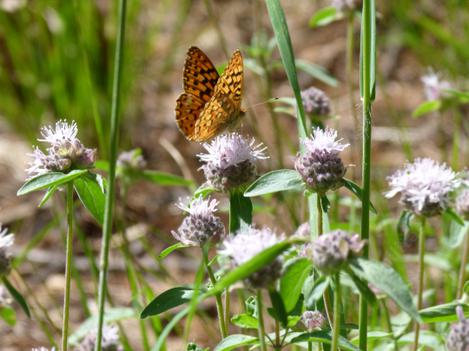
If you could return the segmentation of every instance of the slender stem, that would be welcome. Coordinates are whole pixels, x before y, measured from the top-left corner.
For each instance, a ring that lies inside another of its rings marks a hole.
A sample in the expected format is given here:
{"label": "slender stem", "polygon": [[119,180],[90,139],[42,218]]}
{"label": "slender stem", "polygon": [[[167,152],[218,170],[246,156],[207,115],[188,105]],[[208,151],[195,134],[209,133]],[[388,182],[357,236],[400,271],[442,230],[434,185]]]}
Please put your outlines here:
{"label": "slender stem", "polygon": [[230,314],[231,298],[229,288],[225,290],[225,311],[224,313],[225,319],[224,323],[228,334],[229,331],[230,319]]}
{"label": "slender stem", "polygon": [[341,294],[340,277],[340,273],[336,273],[333,279],[335,283],[334,286],[334,310],[333,323],[332,338],[332,342],[331,351],[338,351],[338,343],[340,332],[340,319],[341,315],[340,314]]}
{"label": "slender stem", "polygon": [[71,275],[72,272],[71,267],[72,259],[73,237],[73,181],[71,181],[67,184],[66,203],[67,231],[66,242],[66,252],[65,275],[65,288],[64,297],[63,314],[62,337],[62,351],[67,351],[68,347],[68,334],[69,324],[70,302],[70,297]]}
{"label": "slender stem", "polygon": [[106,195],[105,204],[104,220],[102,232],[102,238],[100,258],[100,270],[98,290],[98,314],[97,337],[95,351],[102,351],[102,332],[104,320],[105,304],[107,288],[107,275],[109,256],[110,239],[112,230],[114,205],[115,199],[115,179],[118,141],[119,119],[120,95],[121,77],[123,58],[123,47],[125,31],[126,3],[127,5],[127,0],[119,0],[118,28],[114,61],[113,89],[112,93],[110,131],[110,152],[108,182],[108,187]]}
{"label": "slender stem", "polygon": [[323,234],[323,215],[321,201],[321,196],[318,192],[317,197],[317,235],[319,236]]}
{"label": "slender stem", "polygon": [[274,322],[275,330],[275,348],[276,350],[280,350],[281,349],[280,334],[280,324],[278,320],[276,318]]}
{"label": "slender stem", "polygon": [[[221,293],[217,293],[215,296],[216,301],[216,305],[218,317],[220,333],[222,338],[226,338],[228,334],[227,329],[225,324],[225,320],[222,300]],[[209,264],[207,249],[206,247],[202,249],[203,258],[205,267],[212,285],[215,285],[217,281],[213,272]]]}
{"label": "slender stem", "polygon": [[461,118],[461,114],[457,106],[454,110],[453,121],[454,127],[453,134],[453,138],[451,164],[453,169],[457,170],[459,167],[459,158],[461,139],[461,131],[462,127]]}
{"label": "slender stem", "polygon": [[[419,260],[418,258],[419,266],[419,275],[417,297],[417,310],[420,310],[422,307],[422,298],[424,286],[424,271],[425,265],[424,267],[425,244],[425,234],[424,230],[425,226],[425,217],[421,215],[421,223],[419,233],[419,250],[418,254]],[[420,329],[420,325],[417,321],[415,324],[414,339],[414,345],[413,350],[416,351],[418,350],[419,339]]]}
{"label": "slender stem", "polygon": [[469,254],[469,233],[467,230],[464,238],[464,242],[462,251],[462,255],[461,264],[460,268],[458,281],[457,298],[461,298],[463,294],[463,289],[466,279],[466,267]]}
{"label": "slender stem", "polygon": [[308,351],[313,351],[313,346],[312,341],[308,341]]}
{"label": "slender stem", "polygon": [[393,340],[394,348],[395,351],[399,351],[399,349],[396,337],[394,334],[394,333],[390,316],[388,306],[387,308],[386,300],[382,298],[381,303],[383,308],[383,312],[386,324],[387,331],[390,333]]}
{"label": "slender stem", "polygon": [[264,321],[262,311],[262,293],[260,289],[258,289],[257,292],[257,305],[258,325],[258,335],[260,343],[260,350],[263,351],[267,351],[267,349],[265,341],[265,332]]}
{"label": "slender stem", "polygon": [[[372,57],[375,53],[371,52],[372,46],[372,19],[373,15],[372,0],[364,0],[362,14],[362,45],[361,49],[362,59],[362,72],[363,110],[363,119],[362,174],[363,181],[362,188],[362,207],[361,230],[361,240],[369,240],[370,191],[371,169],[371,134],[372,130],[371,111],[371,91]],[[363,296],[360,294],[359,311],[359,348],[364,351],[367,351],[367,322],[368,314],[367,303]],[[368,245],[363,249],[363,256],[366,260],[369,256]]]}

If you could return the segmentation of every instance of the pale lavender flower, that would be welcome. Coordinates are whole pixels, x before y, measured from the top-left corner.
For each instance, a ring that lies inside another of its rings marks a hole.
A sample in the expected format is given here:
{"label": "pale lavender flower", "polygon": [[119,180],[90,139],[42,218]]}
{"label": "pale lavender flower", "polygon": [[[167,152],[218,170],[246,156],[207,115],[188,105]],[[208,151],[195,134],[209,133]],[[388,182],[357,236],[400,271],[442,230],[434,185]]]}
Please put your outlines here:
{"label": "pale lavender flower", "polygon": [[211,238],[215,236],[222,236],[225,230],[223,223],[219,217],[214,215],[217,209],[219,202],[214,199],[204,199],[201,197],[197,197],[191,201],[189,205],[186,205],[182,203],[176,204],[180,209],[188,213],[177,231],[172,231],[172,235],[183,244],[191,246],[202,246]]}
{"label": "pale lavender flower", "polygon": [[7,228],[2,229],[0,224],[0,277],[8,273],[10,269],[11,257],[11,253],[10,248],[14,242],[14,235],[8,232]]}
{"label": "pale lavender flower", "polygon": [[447,340],[447,346],[449,351],[469,351],[469,320],[465,318],[463,308],[459,305],[456,310],[458,316],[459,322],[452,325],[450,333]]}
{"label": "pale lavender flower", "polygon": [[117,160],[117,165],[122,168],[126,169],[135,170],[141,170],[146,167],[147,163],[142,154],[141,149],[134,149],[127,151],[121,152]]}
{"label": "pale lavender flower", "polygon": [[333,274],[339,272],[347,262],[351,258],[358,255],[364,247],[366,242],[360,239],[359,234],[350,234],[341,230],[336,230],[329,233],[324,234],[320,236],[312,243],[311,250],[313,263],[320,271],[327,275]]}
{"label": "pale lavender flower", "polygon": [[[44,347],[40,347],[38,348],[32,348],[32,351],[49,351],[49,350],[48,348]],[[50,350],[50,351],[56,351],[56,350],[53,346]]]}
{"label": "pale lavender flower", "polygon": [[[117,326],[108,326],[104,325],[102,333],[102,351],[123,351],[123,348],[119,340],[119,332]],[[96,342],[97,334],[96,330],[95,330],[87,334],[74,351],[94,351]]]}
{"label": "pale lavender flower", "polygon": [[317,311],[305,311],[302,315],[301,320],[302,322],[305,326],[308,331],[311,332],[315,329],[320,329],[323,324],[324,324],[325,320],[325,319],[321,312]]}
{"label": "pale lavender flower", "polygon": [[238,133],[229,133],[217,137],[208,143],[204,143],[203,146],[207,152],[198,155],[199,159],[204,163],[201,168],[209,184],[218,190],[225,191],[242,186],[254,180],[257,175],[256,161],[269,158],[265,155],[266,147],[261,143],[257,145],[254,138],[249,139]]}
{"label": "pale lavender flower", "polygon": [[398,194],[401,195],[400,201],[404,204],[406,208],[412,211],[416,214],[428,217],[439,214],[448,207],[451,193],[461,184],[461,180],[456,173],[449,168],[446,164],[440,164],[433,160],[428,158],[418,158],[412,163],[408,163],[404,168],[397,171],[388,178],[390,189],[385,195],[387,198],[391,198]]}
{"label": "pale lavender flower", "polygon": [[358,8],[361,4],[362,0],[332,0],[332,1],[331,5],[336,8],[337,12],[344,12],[353,11]]}
{"label": "pale lavender flower", "polygon": [[469,188],[465,188],[467,189],[462,190],[460,194],[456,197],[456,209],[459,214],[466,220],[469,220]]}
{"label": "pale lavender flower", "polygon": [[303,238],[309,238],[311,233],[310,226],[309,222],[304,222],[306,223],[302,223],[297,229],[293,235],[294,237]]}
{"label": "pale lavender flower", "polygon": [[304,108],[306,113],[318,116],[330,116],[330,100],[328,96],[320,89],[313,87],[308,88],[308,89],[301,91],[301,95]]}
{"label": "pale lavender flower", "polygon": [[[239,266],[251,259],[261,252],[278,243],[285,238],[283,235],[278,236],[274,231],[267,227],[260,229],[256,229],[252,225],[227,237],[223,242],[222,247],[219,251],[220,255],[230,258],[234,266]],[[250,286],[257,288],[266,287],[275,281],[280,275],[282,267],[282,259],[279,257],[272,262],[251,275],[245,282]]]}
{"label": "pale lavender flower", "polygon": [[447,81],[439,79],[441,78],[436,74],[430,71],[430,73],[421,77],[421,80],[424,86],[424,92],[426,99],[430,101],[433,100],[437,100],[445,96],[445,90],[451,89],[451,84]]}
{"label": "pale lavender flower", "polygon": [[295,162],[295,167],[302,177],[307,186],[312,190],[319,193],[324,193],[328,190],[334,190],[343,185],[343,176],[345,175],[346,169],[339,155],[339,153],[350,145],[342,143],[342,139],[337,139],[337,131],[331,128],[323,129],[315,128],[311,137],[301,140],[305,150],[297,154]]}
{"label": "pale lavender flower", "polygon": [[42,174],[53,171],[66,172],[76,168],[90,168],[94,163],[96,156],[96,150],[84,147],[77,137],[78,130],[75,122],[69,123],[63,120],[56,122],[55,127],[49,126],[41,128],[41,137],[38,141],[48,144],[45,153],[36,146],[30,155],[32,158],[26,171],[29,179]]}

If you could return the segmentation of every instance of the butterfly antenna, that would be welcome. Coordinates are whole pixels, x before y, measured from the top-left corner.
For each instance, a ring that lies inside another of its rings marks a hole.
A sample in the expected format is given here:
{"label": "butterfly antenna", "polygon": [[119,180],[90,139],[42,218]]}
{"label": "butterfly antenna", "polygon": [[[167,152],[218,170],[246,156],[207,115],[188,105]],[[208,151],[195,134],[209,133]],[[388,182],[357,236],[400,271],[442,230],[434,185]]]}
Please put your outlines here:
{"label": "butterfly antenna", "polygon": [[245,108],[245,110],[249,110],[260,105],[262,105],[273,102],[279,100],[279,97],[275,97],[270,99],[269,99],[262,102],[257,103],[249,106]]}

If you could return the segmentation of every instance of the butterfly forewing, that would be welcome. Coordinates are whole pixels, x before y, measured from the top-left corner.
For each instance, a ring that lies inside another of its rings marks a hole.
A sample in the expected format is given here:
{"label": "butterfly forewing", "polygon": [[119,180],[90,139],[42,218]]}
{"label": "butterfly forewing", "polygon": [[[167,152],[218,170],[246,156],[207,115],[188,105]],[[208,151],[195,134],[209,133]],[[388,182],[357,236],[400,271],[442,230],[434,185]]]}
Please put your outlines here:
{"label": "butterfly forewing", "polygon": [[228,65],[216,84],[214,94],[205,106],[195,124],[194,135],[193,141],[204,141],[210,139],[219,134],[227,128],[236,123],[240,115],[241,109],[241,104],[243,85],[243,62],[241,54],[239,50],[234,52]]}
{"label": "butterfly forewing", "polygon": [[176,120],[179,128],[188,140],[201,141],[206,141],[219,134],[229,126],[234,123],[240,114],[243,82],[243,63],[241,54],[239,50],[234,52],[228,65],[220,78],[210,59],[199,49],[192,46],[188,51],[184,69],[184,93],[178,97],[176,109]]}

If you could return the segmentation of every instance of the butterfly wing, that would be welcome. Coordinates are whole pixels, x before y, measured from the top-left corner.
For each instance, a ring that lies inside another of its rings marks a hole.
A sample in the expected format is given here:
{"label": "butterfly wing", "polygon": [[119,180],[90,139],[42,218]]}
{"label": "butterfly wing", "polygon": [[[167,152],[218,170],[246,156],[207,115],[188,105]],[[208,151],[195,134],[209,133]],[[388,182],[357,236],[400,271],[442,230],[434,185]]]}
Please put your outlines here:
{"label": "butterfly wing", "polygon": [[184,84],[184,93],[179,96],[176,107],[176,121],[179,128],[189,141],[193,138],[195,130],[195,124],[202,110],[213,94],[219,77],[218,73],[215,67],[208,57],[197,47],[191,47],[187,53],[184,69],[183,78]]}
{"label": "butterfly wing", "polygon": [[243,86],[243,61],[241,53],[238,49],[233,54],[228,65],[218,80],[213,94],[204,107],[195,123],[194,132],[192,140],[199,141],[205,141],[211,139],[236,122],[241,114],[241,105]]}

